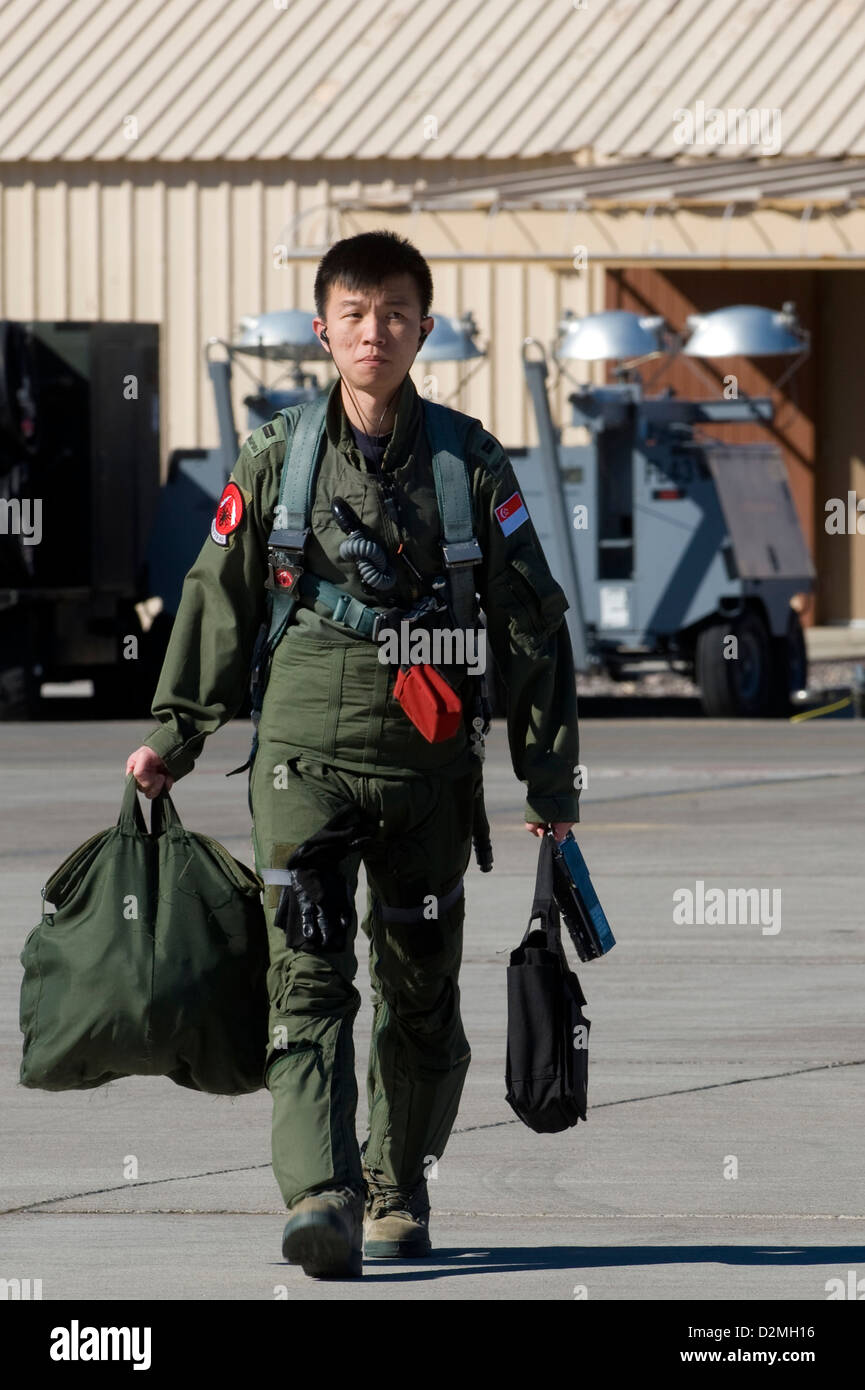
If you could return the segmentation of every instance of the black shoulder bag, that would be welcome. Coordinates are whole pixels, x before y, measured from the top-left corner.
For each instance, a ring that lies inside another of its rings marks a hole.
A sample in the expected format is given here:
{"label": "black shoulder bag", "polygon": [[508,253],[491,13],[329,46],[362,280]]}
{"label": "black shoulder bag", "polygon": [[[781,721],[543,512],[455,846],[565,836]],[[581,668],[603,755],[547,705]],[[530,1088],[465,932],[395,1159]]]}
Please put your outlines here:
{"label": "black shoulder bag", "polygon": [[[586,1120],[589,1022],[580,1008],[586,1002],[576,975],[570,970],[562,947],[560,915],[553,893],[553,835],[548,831],[542,839],[538,862],[535,895],[528,927],[520,945],[511,954],[507,974],[508,1021],[506,1069],[506,1099],[520,1119],[538,1133],[556,1133],[576,1124],[578,1119]],[[541,927],[531,930],[535,917],[541,918]]]}

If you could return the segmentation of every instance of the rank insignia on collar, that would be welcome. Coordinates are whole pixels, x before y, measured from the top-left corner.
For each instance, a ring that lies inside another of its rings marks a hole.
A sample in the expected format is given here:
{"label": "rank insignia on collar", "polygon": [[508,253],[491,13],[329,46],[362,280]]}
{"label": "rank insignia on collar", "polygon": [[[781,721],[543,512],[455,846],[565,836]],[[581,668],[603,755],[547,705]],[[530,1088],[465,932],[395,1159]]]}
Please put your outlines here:
{"label": "rank insignia on collar", "polygon": [[244,508],[242,493],[235,482],[228,481],[217,505],[216,512],[211,524],[211,538],[220,545],[226,546],[230,535],[236,530],[242,519]]}

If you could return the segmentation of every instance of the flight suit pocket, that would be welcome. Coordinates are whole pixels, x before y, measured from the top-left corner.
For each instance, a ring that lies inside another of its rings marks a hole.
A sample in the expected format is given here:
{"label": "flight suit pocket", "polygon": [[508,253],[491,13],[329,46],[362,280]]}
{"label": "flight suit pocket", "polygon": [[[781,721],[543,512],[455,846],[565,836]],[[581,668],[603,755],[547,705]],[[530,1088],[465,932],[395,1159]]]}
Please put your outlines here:
{"label": "flight suit pocket", "polygon": [[322,641],[311,641],[290,627],[275,649],[270,677],[262,706],[259,734],[261,741],[271,738],[301,745],[324,757],[333,756],[336,728],[344,698],[343,680],[346,651],[345,646]]}

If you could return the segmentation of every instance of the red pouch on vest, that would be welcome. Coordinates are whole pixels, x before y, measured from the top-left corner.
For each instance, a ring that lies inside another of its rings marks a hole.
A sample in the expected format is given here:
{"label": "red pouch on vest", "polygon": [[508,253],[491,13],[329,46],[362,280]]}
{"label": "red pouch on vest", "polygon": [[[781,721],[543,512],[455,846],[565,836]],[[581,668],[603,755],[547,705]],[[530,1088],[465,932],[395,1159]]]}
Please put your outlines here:
{"label": "red pouch on vest", "polygon": [[395,682],[394,696],[407,716],[428,742],[435,743],[445,741],[457,734],[462,716],[462,703],[459,696],[433,665],[426,664],[413,664],[407,668],[401,667]]}

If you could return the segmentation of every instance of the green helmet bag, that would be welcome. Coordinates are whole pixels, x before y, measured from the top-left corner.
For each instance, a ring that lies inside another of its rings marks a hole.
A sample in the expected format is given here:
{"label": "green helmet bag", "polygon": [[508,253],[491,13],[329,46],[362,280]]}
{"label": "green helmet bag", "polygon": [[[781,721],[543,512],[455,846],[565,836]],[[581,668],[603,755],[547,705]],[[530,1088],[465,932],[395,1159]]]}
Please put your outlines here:
{"label": "green helmet bag", "polygon": [[24,970],[20,999],[20,1024],[24,1037],[20,1084],[50,1091],[92,1088],[129,1075],[166,1075],[179,1086],[222,1095],[248,1094],[262,1087],[268,1023],[267,977],[268,949],[260,879],[215,840],[184,828],[167,791],[153,800],[149,833],[139,804],[135,779],[130,773],[117,824],[91,837],[65,860],[43,887],[43,917],[27,938],[20,957]]}

